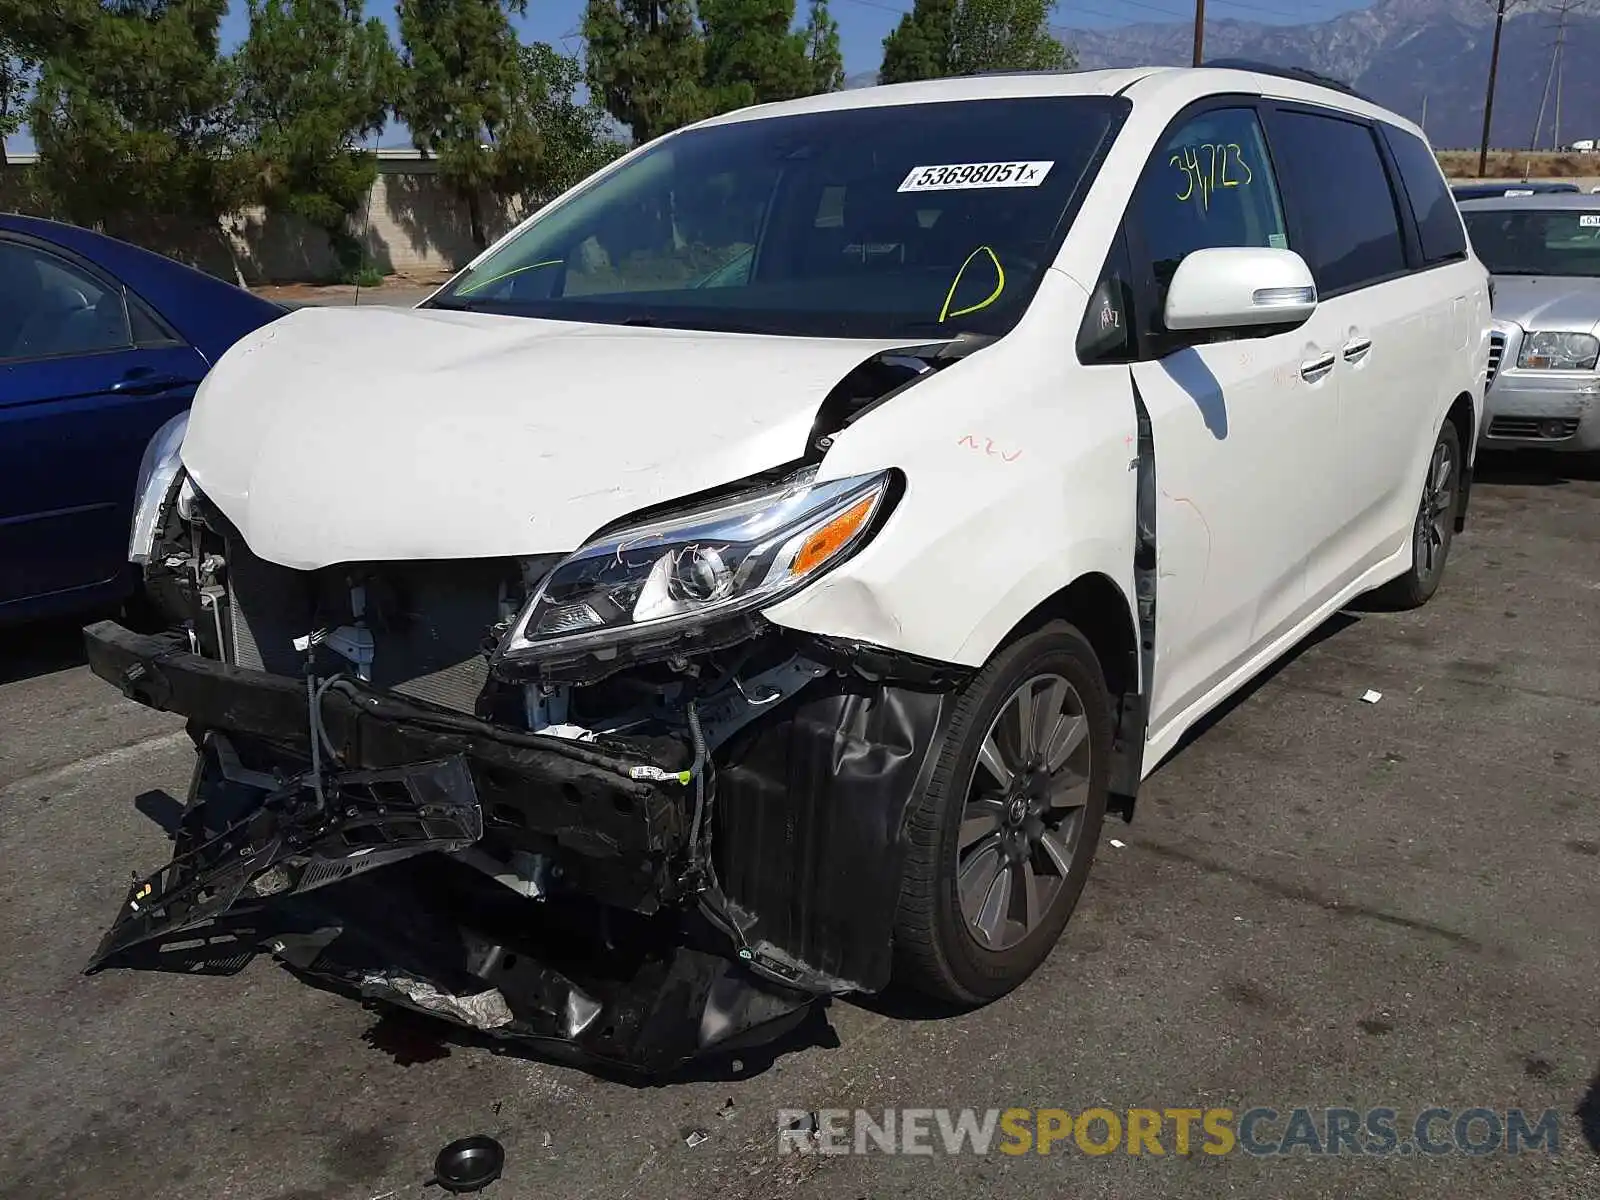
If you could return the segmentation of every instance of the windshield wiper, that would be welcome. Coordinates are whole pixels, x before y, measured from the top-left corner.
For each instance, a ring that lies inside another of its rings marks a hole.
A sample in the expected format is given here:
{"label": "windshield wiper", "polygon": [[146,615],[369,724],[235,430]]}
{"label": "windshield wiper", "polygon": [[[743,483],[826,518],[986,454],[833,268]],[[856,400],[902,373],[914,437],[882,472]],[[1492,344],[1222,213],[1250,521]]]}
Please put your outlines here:
{"label": "windshield wiper", "polygon": [[498,303],[486,298],[477,300],[467,299],[437,299],[429,302],[425,307],[455,311],[470,312],[487,311],[489,306]]}

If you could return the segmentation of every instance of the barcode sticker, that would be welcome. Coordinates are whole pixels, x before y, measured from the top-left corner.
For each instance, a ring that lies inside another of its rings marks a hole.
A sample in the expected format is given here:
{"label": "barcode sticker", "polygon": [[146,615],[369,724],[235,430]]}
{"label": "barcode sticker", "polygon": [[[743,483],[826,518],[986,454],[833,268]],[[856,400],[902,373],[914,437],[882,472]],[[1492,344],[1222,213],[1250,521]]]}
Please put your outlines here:
{"label": "barcode sticker", "polygon": [[1035,187],[1041,184],[1054,164],[1052,160],[933,165],[913,167],[896,191],[903,192],[997,188]]}

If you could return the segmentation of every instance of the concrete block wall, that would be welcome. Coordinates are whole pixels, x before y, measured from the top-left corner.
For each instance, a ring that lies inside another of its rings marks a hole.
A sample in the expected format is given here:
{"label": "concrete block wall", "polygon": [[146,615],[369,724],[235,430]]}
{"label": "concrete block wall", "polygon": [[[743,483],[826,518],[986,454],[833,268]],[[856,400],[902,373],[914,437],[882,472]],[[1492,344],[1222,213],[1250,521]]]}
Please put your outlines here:
{"label": "concrete block wall", "polygon": [[[379,170],[366,207],[356,214],[353,231],[364,244],[368,260],[382,272],[429,280],[446,276],[475,255],[465,203],[439,180],[435,162],[420,159],[415,151],[379,151]],[[167,253],[222,277],[249,285],[332,281],[340,268],[323,233],[301,219],[257,207],[227,216],[215,227],[204,227],[151,215],[104,230],[114,236]],[[33,155],[14,155],[0,178],[0,210],[29,211],[31,206],[23,175],[33,164]],[[492,241],[522,218],[522,205],[485,202],[484,213],[487,234]]]}

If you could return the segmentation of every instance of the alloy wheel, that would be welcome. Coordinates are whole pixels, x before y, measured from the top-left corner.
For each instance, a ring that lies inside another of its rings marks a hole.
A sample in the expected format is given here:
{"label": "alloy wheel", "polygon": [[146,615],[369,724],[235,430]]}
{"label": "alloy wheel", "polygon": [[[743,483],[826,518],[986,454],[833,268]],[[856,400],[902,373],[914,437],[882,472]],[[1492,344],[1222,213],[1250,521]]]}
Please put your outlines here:
{"label": "alloy wheel", "polygon": [[1454,510],[1456,465],[1454,453],[1448,444],[1442,441],[1434,447],[1419,507],[1415,531],[1415,553],[1420,575],[1429,580],[1442,568]]}
{"label": "alloy wheel", "polygon": [[956,850],[956,883],[964,925],[980,946],[992,952],[1010,949],[1038,927],[1065,894],[1064,885],[1080,839],[1089,792],[1091,748],[1083,701],[1074,687],[1058,674],[1040,674],[1022,683],[999,708],[982,742],[967,790]]}

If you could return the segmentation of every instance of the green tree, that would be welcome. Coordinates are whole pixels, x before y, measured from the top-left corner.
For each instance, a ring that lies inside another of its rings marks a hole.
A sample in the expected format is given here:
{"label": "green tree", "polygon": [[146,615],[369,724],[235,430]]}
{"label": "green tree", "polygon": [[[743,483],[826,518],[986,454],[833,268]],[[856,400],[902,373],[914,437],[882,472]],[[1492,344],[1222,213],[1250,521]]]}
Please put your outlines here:
{"label": "green tree", "polygon": [[437,158],[441,178],[455,190],[467,208],[473,242],[481,248],[488,245],[483,203],[487,196],[511,197],[535,169],[543,147],[528,105],[521,48],[508,18],[525,13],[526,0],[398,0],[403,72],[395,111],[410,127],[415,146],[426,156]]}
{"label": "green tree", "polygon": [[1003,70],[1067,69],[1076,65],[1075,55],[1051,34],[1047,22],[1051,0],[916,0],[913,8],[884,40],[884,56],[878,82],[894,83]]}
{"label": "green tree", "polygon": [[987,71],[1066,69],[1076,65],[1076,57],[1052,35],[1047,23],[1053,0],[960,0],[955,12],[948,62],[949,72],[954,75],[969,75]]}
{"label": "green tree", "polygon": [[211,220],[247,201],[254,187],[249,158],[240,153],[233,66],[219,55],[218,30],[229,0],[118,0],[113,8],[82,0],[67,0],[52,7],[40,38],[46,45],[28,119],[40,152],[41,181],[71,220],[114,228],[128,218],[152,215]]}
{"label": "green tree", "polygon": [[629,128],[636,143],[646,142],[700,118],[709,111],[702,84],[706,46],[689,0],[588,0],[581,28],[587,44],[587,81],[592,93],[615,119]]}
{"label": "green tree", "polygon": [[901,18],[896,27],[883,41],[884,52],[877,82],[885,84],[908,82],[943,77],[950,74],[949,59],[955,18],[956,0],[915,0],[913,8]]}
{"label": "green tree", "polygon": [[699,13],[705,39],[704,86],[712,112],[725,112],[750,105],[794,98],[814,92],[806,32],[794,30],[795,0],[699,0]]}
{"label": "green tree", "polygon": [[5,138],[16,134],[22,126],[37,64],[32,58],[17,35],[8,31],[0,34],[0,167],[6,164]]}
{"label": "green tree", "polygon": [[581,104],[574,97],[583,77],[583,67],[576,57],[559,53],[550,44],[536,42],[522,46],[520,54],[531,119],[541,138],[541,153],[531,176],[521,181],[520,191],[529,207],[546,203],[608,163],[625,148],[608,134],[608,114],[593,97]]}
{"label": "green tree", "polygon": [[262,180],[262,198],[271,209],[296,214],[324,231],[347,273],[359,269],[361,248],[348,223],[369,196],[376,174],[376,157],[362,148],[362,141],[381,130],[398,81],[398,63],[382,21],[364,20],[362,0],[249,0],[250,33],[238,54],[243,115],[255,143]]}
{"label": "green tree", "polygon": [[843,88],[845,76],[837,22],[832,18],[826,0],[811,0],[804,36],[806,56],[811,68],[811,92],[818,93],[836,91]]}

